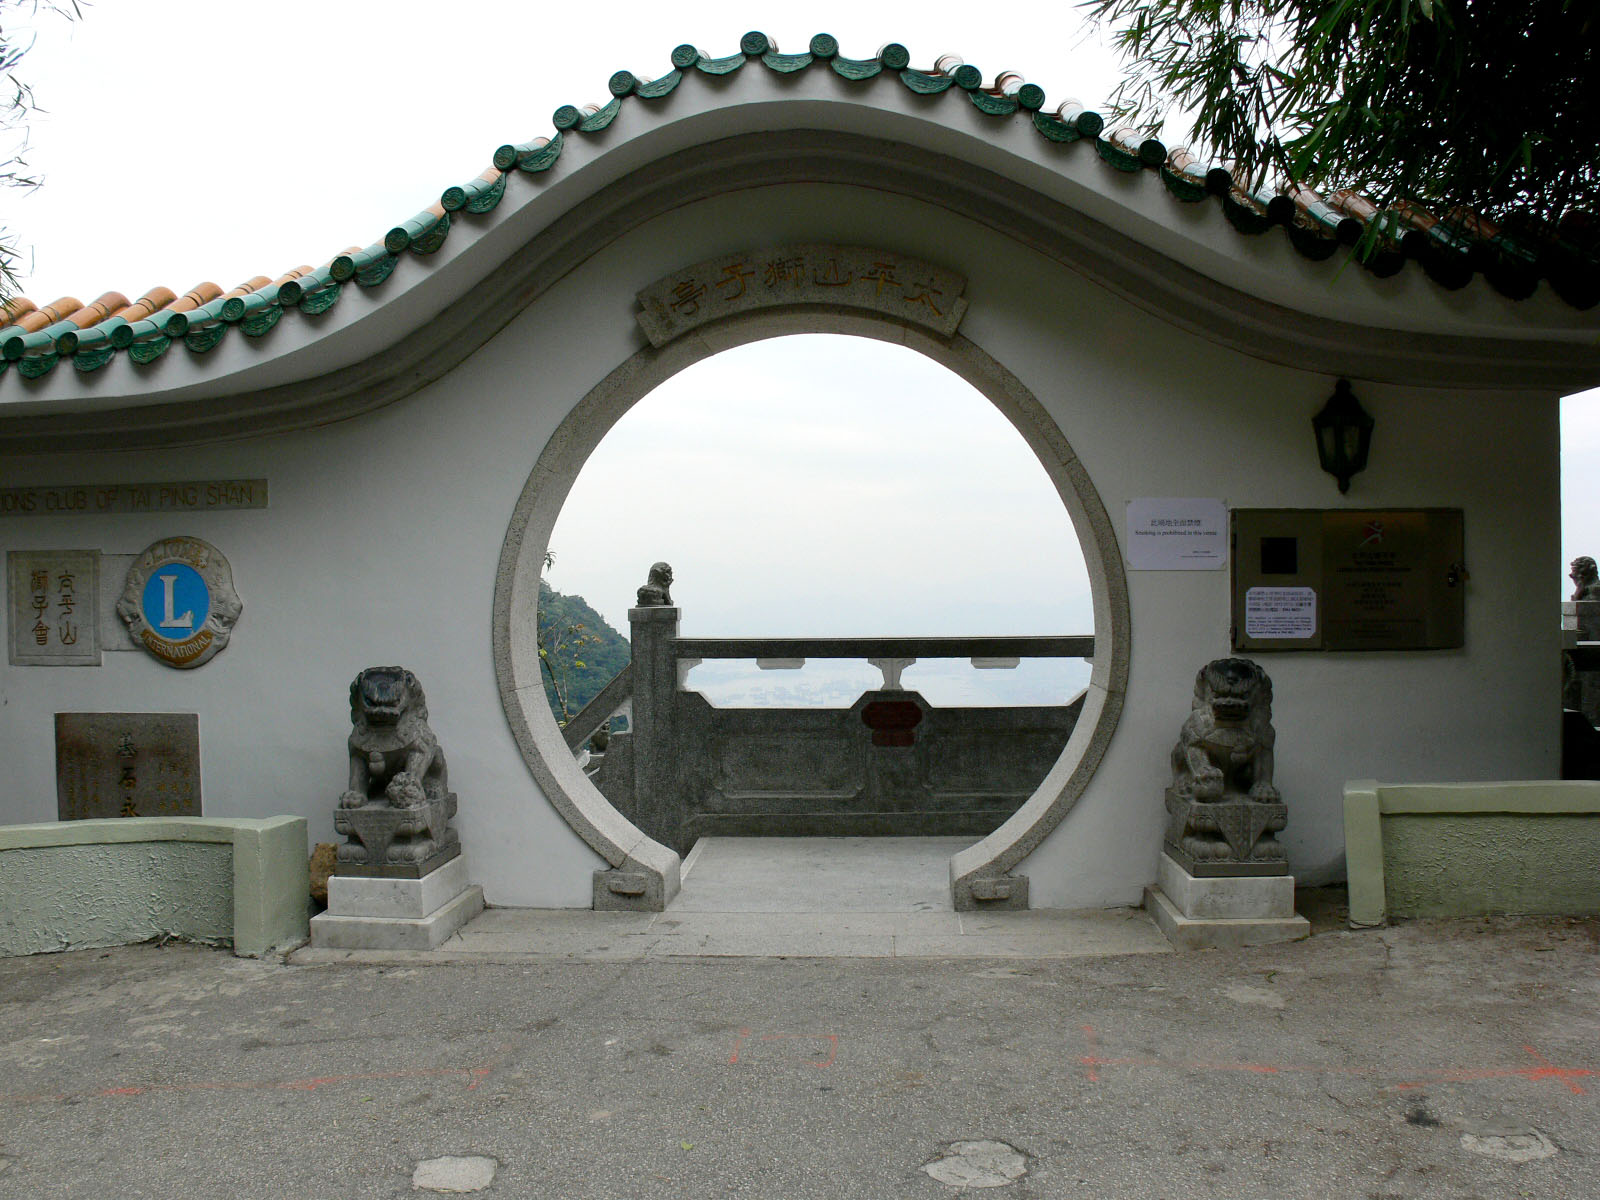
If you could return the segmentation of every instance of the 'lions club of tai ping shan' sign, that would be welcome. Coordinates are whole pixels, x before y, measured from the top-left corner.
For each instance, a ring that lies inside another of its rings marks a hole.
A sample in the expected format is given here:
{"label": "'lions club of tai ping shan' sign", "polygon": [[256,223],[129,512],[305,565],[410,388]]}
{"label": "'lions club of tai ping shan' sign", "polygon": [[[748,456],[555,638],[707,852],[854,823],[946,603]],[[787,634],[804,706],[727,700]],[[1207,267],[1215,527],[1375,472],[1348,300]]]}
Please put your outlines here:
{"label": "'lions club of tai ping shan' sign", "polygon": [[117,611],[132,635],[155,657],[175,668],[186,669],[201,666],[225,648],[243,606],[235,589],[228,560],[213,545],[194,537],[172,537],[154,543],[137,558],[130,569]]}

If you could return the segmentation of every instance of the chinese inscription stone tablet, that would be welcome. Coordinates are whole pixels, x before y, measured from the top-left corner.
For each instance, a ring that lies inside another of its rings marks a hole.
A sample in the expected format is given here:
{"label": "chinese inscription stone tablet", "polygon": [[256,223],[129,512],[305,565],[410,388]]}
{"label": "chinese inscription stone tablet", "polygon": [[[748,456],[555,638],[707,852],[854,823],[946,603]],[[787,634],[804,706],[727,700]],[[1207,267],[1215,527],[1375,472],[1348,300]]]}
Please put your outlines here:
{"label": "chinese inscription stone tablet", "polygon": [[201,787],[197,714],[171,713],[59,713],[55,714],[58,820],[116,817],[197,816],[201,814]]}

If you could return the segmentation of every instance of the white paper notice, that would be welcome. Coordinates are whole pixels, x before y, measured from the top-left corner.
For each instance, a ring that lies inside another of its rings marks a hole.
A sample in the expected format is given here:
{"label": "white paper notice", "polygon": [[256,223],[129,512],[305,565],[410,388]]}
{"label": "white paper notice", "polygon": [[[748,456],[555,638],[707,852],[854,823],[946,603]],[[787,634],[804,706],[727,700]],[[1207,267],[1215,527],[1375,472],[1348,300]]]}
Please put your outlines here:
{"label": "white paper notice", "polygon": [[1147,498],[1128,501],[1128,565],[1135,570],[1218,570],[1225,564],[1226,508],[1220,499]]}
{"label": "white paper notice", "polygon": [[1317,626],[1315,589],[1307,587],[1255,587],[1247,590],[1245,600],[1245,634],[1253,639],[1307,639],[1315,636]]}

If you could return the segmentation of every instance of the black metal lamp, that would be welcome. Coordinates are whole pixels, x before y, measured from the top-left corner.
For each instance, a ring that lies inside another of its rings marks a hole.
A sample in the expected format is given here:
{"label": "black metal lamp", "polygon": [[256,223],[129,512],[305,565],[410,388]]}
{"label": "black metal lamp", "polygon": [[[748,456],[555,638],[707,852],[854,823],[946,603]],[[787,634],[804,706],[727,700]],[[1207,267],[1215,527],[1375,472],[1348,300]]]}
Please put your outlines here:
{"label": "black metal lamp", "polygon": [[1320,412],[1312,420],[1322,469],[1337,477],[1341,494],[1348,491],[1350,478],[1367,467],[1372,434],[1375,422],[1373,417],[1364,410],[1352,392],[1348,380],[1339,379],[1334,393]]}

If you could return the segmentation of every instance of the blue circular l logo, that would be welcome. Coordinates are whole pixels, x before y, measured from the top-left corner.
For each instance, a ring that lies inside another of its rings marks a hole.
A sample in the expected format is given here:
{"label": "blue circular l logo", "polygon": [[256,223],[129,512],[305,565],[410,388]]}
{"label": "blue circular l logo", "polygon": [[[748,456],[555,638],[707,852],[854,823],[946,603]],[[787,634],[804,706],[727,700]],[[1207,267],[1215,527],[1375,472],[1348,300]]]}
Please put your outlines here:
{"label": "blue circular l logo", "polygon": [[142,596],[142,609],[145,620],[152,632],[162,639],[179,642],[188,640],[201,630],[210,611],[210,591],[201,575],[193,568],[183,563],[171,562],[157,567],[147,581]]}

